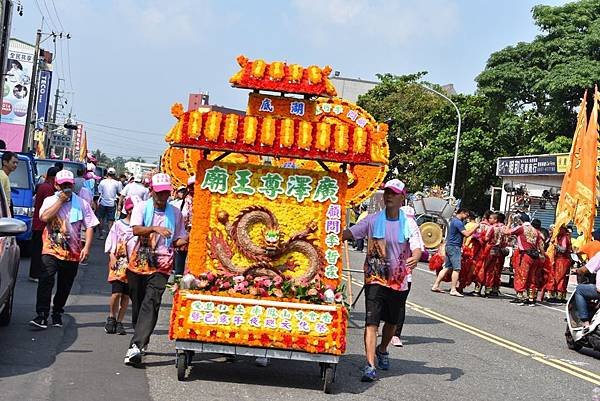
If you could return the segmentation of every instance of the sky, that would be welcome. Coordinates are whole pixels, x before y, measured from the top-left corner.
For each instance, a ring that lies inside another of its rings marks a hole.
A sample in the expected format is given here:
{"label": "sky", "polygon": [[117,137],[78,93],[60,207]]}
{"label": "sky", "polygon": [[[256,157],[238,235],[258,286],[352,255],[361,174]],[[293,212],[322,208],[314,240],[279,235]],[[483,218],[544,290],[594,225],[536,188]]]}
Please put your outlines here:
{"label": "sky", "polygon": [[475,77],[482,71],[490,53],[519,42],[530,41],[539,33],[531,17],[531,8],[537,4],[560,5],[567,1],[549,0],[418,0],[321,0],[208,1],[195,0],[23,0],[23,16],[13,15],[12,36],[33,44],[44,15],[43,33],[62,31],[71,35],[71,39],[58,40],[55,46],[47,34],[42,47],[55,52],[53,94],[58,76],[68,102],[66,107],[86,128],[89,149],[99,149],[110,156],[139,157],[155,161],[166,147],[163,137],[175,122],[169,111],[173,103],[180,102],[187,106],[188,94],[201,91],[210,93],[210,103],[245,110],[248,91],[232,88],[227,80],[240,69],[235,58],[242,53],[249,58],[321,66],[329,65],[343,77],[375,80],[378,73],[408,74],[428,70],[427,81],[443,84],[452,83],[459,93],[473,93],[476,89]]}

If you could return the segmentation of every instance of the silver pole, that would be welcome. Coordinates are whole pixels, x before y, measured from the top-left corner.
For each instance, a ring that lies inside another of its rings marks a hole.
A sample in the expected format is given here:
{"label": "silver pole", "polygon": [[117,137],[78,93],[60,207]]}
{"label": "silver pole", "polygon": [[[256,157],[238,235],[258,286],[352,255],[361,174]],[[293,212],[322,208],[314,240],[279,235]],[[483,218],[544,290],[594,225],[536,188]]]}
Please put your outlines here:
{"label": "silver pole", "polygon": [[452,104],[456,111],[458,119],[458,123],[457,130],[454,153],[453,166],[451,180],[450,197],[454,197],[454,194],[456,175],[459,146],[460,141],[461,127],[461,123],[462,121],[460,112],[457,106],[449,97],[438,91],[421,83],[416,83],[421,87],[438,95],[446,100]]}

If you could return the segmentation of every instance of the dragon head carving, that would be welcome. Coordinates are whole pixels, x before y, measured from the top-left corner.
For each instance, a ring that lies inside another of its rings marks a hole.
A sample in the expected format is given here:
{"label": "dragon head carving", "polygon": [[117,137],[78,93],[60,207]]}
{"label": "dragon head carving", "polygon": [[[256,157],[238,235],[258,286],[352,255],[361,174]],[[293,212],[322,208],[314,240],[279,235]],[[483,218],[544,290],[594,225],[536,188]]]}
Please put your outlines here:
{"label": "dragon head carving", "polygon": [[263,235],[262,239],[265,250],[267,254],[274,254],[278,252],[281,248],[282,244],[282,235],[279,229],[272,228],[263,229]]}

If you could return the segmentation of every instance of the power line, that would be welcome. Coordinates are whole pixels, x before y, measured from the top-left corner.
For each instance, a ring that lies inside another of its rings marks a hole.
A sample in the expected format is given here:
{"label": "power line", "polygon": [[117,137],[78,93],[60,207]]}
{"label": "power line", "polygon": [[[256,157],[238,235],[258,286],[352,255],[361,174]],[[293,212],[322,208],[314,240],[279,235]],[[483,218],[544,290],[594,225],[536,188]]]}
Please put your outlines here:
{"label": "power line", "polygon": [[67,59],[68,71],[69,81],[71,89],[72,91],[72,84],[71,67],[70,48],[70,40],[67,40]]}
{"label": "power line", "polygon": [[50,0],[52,1],[52,5],[58,21],[61,28],[61,31],[64,31],[64,28],[59,16],[59,13],[57,11],[54,0]]}
{"label": "power line", "polygon": [[53,19],[49,9],[47,5],[46,0],[43,0],[43,3],[46,10],[48,14],[48,17],[52,25],[52,28],[58,31],[58,26],[54,23],[54,19]]}
{"label": "power line", "polygon": [[37,8],[39,12],[43,19],[44,15],[45,14],[43,14],[39,4],[38,1],[39,0],[35,0],[36,8]]}
{"label": "power line", "polygon": [[149,131],[139,130],[121,127],[112,126],[88,121],[79,119],[78,121],[84,123],[94,126],[104,127],[105,128],[123,131],[138,133],[143,134],[158,135],[162,136],[166,135],[166,131],[165,133],[161,133]]}

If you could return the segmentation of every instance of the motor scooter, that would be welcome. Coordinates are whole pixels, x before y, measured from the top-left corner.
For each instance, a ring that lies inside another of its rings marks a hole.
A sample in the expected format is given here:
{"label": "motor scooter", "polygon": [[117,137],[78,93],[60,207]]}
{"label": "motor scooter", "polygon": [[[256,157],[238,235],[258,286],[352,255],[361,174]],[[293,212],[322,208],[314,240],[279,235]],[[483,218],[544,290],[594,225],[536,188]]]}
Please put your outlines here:
{"label": "motor scooter", "polygon": [[[596,300],[588,302],[588,309],[593,315],[589,327],[584,328],[582,323],[577,313],[575,302],[574,293],[569,296],[565,309],[567,325],[565,335],[566,341],[568,348],[573,350],[578,351],[585,347],[600,351],[600,303]],[[583,275],[577,275],[578,284],[596,284],[596,279],[594,274],[585,274]],[[583,262],[577,254],[571,254],[574,261],[574,268],[571,273],[574,274],[575,269],[583,265]]]}

